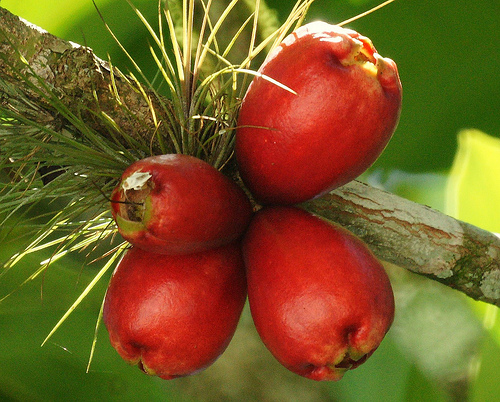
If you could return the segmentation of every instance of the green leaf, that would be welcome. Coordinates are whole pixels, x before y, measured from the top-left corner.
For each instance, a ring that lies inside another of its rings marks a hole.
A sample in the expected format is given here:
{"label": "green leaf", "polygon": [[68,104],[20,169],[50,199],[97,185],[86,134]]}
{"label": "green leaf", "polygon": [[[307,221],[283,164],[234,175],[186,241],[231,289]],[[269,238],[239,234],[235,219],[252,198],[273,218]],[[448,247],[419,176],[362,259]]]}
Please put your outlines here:
{"label": "green leaf", "polygon": [[[54,3],[49,7],[38,0],[3,0],[1,6],[18,15],[39,26],[53,34],[58,35],[64,32],[67,26],[69,26],[77,20],[81,14],[95,12],[91,1],[83,0],[60,0]],[[100,7],[113,0],[99,0]]]}
{"label": "green leaf", "polygon": [[[500,187],[497,182],[500,175],[500,139],[492,137],[478,130],[468,129],[459,133],[458,140],[458,149],[449,178],[446,195],[446,212],[455,217],[494,232],[500,232]],[[490,380],[491,375],[497,372],[500,353],[500,320],[498,320],[498,307],[487,304],[471,301],[472,310],[482,319],[483,327],[490,336],[483,342],[478,355],[474,380],[471,388],[472,400],[487,400],[483,397],[492,392],[496,393],[500,391],[498,383]]]}
{"label": "green leaf", "polygon": [[500,232],[500,190],[499,182],[500,172],[500,139],[492,137],[478,130],[469,129],[460,132],[458,138],[458,151],[455,158],[449,179],[446,197],[446,212],[459,219],[473,224],[489,231]]}

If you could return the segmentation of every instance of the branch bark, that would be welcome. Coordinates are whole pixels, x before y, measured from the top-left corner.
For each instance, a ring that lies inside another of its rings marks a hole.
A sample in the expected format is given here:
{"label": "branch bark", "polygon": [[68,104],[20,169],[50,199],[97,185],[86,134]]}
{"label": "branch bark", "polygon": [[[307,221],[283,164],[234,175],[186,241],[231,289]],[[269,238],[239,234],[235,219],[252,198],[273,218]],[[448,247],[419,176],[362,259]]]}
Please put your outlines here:
{"label": "branch bark", "polygon": [[[475,299],[500,306],[500,238],[491,233],[452,218],[434,210],[361,183],[354,181],[325,196],[302,205],[305,209],[343,225],[363,239],[380,259],[425,276],[458,290]],[[89,111],[89,121],[99,125],[99,121],[92,119],[93,113],[104,111],[124,130],[136,133],[144,138],[151,138],[156,128],[147,99],[123,77],[116,80],[115,85],[108,65],[93,54],[91,50],[57,38],[0,8],[0,73],[0,80],[12,82],[29,98],[45,111],[37,117],[54,123],[57,119],[42,97],[36,97],[17,72],[30,68],[44,79],[46,85],[60,92],[62,101],[71,111]],[[114,84],[123,104],[118,104],[116,97],[109,94]],[[162,109],[152,104],[159,121],[163,120]],[[12,102],[5,93],[0,93],[0,102]],[[130,111],[140,117],[139,121],[130,118]],[[22,62],[18,52],[27,60],[29,67]]]}
{"label": "branch bark", "polygon": [[497,235],[451,217],[430,208],[356,181],[353,181],[323,197],[303,204],[305,209],[345,226],[367,243],[378,258],[438,281],[462,292],[475,299],[500,306],[500,239]]}
{"label": "branch bark", "polygon": [[[35,26],[0,7],[0,80],[14,85],[15,93],[0,93],[0,103],[8,107],[14,107],[28,99],[30,104],[36,104],[36,113],[31,113],[30,117],[38,123],[49,125],[56,130],[62,129],[67,123],[67,119],[55,110],[47,99],[48,91],[52,91],[69,112],[85,120],[88,125],[104,136],[108,136],[110,126],[105,124],[103,119],[95,116],[107,115],[121,129],[137,139],[141,139],[151,146],[153,152],[158,152],[158,145],[154,140],[156,134],[163,134],[168,128],[155,126],[155,121],[168,121],[165,115],[167,110],[159,105],[160,100],[155,94],[139,86],[137,82],[129,79],[93,53],[92,49],[61,39]],[[169,101],[162,98],[163,106],[168,105]],[[44,79],[42,85],[36,77]],[[19,92],[23,100],[16,98]],[[33,91],[34,84],[39,90]]]}

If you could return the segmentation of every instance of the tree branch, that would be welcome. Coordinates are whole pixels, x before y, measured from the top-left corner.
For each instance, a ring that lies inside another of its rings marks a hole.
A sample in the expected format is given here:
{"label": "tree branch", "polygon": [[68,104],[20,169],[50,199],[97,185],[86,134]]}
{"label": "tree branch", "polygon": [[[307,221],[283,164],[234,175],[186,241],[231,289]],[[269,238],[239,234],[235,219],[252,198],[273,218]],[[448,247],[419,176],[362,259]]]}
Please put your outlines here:
{"label": "tree branch", "polygon": [[353,181],[323,197],[303,204],[305,209],[343,225],[364,240],[380,259],[425,276],[458,290],[475,299],[500,306],[500,238],[494,234],[448,216],[435,210],[359,182]]}
{"label": "tree branch", "polygon": [[[167,111],[165,107],[160,107],[159,102],[164,106],[169,104],[169,100],[159,99],[157,95],[140,86],[136,81],[129,79],[107,63],[96,56],[91,49],[60,39],[20,18],[0,7],[0,80],[14,85],[15,92],[0,94],[0,104],[12,108],[24,103],[28,100],[37,106],[36,113],[31,113],[30,118],[44,125],[48,124],[57,131],[68,124],[66,119],[52,107],[48,99],[55,94],[61,103],[71,113],[85,121],[88,125],[105,137],[109,136],[110,127],[101,116],[105,115],[126,133],[151,145],[153,153],[159,151],[158,144],[154,141],[155,135],[164,134],[168,128],[155,126],[155,122],[168,120],[165,115]],[[43,78],[43,84],[39,82],[39,78]],[[4,91],[7,86],[1,85]],[[38,88],[35,92],[33,85]]]}
{"label": "tree branch", "polygon": [[[445,215],[439,212],[361,183],[354,181],[325,196],[301,205],[310,211],[345,226],[365,241],[379,258],[435,280],[460,291],[475,299],[500,306],[500,239],[493,234]],[[88,113],[88,121],[105,135],[101,121],[93,118],[95,113],[105,112],[125,131],[150,139],[157,128],[150,107],[154,109],[158,121],[162,121],[164,110],[154,103],[150,105],[137,86],[132,85],[125,76],[113,76],[107,63],[100,60],[89,49],[67,42],[33,26],[0,7],[0,79],[15,84],[19,90],[46,112],[36,115],[41,121],[56,124],[58,118],[43,98],[34,93],[19,74],[29,72],[28,76],[33,76],[33,72],[43,79],[46,86],[55,89],[60,95],[61,101],[72,111],[79,113]],[[0,102],[15,107],[15,100],[6,93],[0,93]],[[24,65],[19,53],[28,61]],[[140,119],[132,119],[130,111]],[[119,98],[112,95],[113,91],[120,94]],[[156,97],[149,97],[156,102]]]}

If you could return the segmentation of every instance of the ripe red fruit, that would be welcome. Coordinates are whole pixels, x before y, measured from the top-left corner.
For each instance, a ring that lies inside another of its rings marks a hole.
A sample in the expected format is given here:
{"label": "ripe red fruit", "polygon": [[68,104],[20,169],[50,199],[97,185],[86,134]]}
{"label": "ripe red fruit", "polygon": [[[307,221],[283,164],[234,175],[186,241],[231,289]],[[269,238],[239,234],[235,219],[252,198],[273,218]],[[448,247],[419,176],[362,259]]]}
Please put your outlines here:
{"label": "ripe red fruit", "polygon": [[171,154],[151,157],[135,162],[125,170],[111,197],[112,212],[122,236],[133,245],[148,251],[165,254],[184,254],[202,251],[230,243],[241,236],[248,225],[252,215],[252,207],[245,193],[231,180],[206,162],[194,157],[180,154]]}
{"label": "ripe red fruit", "polygon": [[388,277],[382,266],[361,240],[339,226],[331,224],[298,208],[290,207],[271,207],[257,212],[244,238],[243,252],[247,274],[249,304],[256,328],[266,346],[282,365],[297,374],[315,380],[340,380],[347,370],[355,368],[364,362],[377,348],[391,325],[394,315],[394,297]]}
{"label": "ripe red fruit", "polygon": [[244,268],[239,244],[232,244],[216,249],[190,255],[158,255],[136,248],[130,249],[118,265],[109,284],[104,305],[103,320],[108,330],[111,343],[124,360],[132,364],[137,364],[147,374],[156,375],[164,379],[171,379],[196,373],[213,363],[226,348],[235,330],[246,299],[246,284]]}
{"label": "ripe red fruit", "polygon": [[323,194],[352,180],[365,171],[380,155],[394,132],[399,119],[402,91],[396,64],[391,60],[380,56],[369,39],[352,30],[320,22],[314,22],[301,27],[287,37],[268,57],[258,72],[275,80],[296,92],[292,93],[258,75],[254,78],[243,100],[239,116],[235,151],[242,179],[257,200],[264,204],[289,205],[299,203]]}

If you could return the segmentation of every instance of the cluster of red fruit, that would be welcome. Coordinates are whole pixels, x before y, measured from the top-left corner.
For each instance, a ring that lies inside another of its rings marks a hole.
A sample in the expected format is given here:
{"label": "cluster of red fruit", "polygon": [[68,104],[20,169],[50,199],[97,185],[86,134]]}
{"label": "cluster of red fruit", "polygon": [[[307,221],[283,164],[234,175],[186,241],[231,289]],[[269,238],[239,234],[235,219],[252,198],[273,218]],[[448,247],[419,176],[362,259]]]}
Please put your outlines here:
{"label": "cluster of red fruit", "polygon": [[255,214],[247,196],[238,185],[208,164],[194,157],[176,154],[150,157],[132,164],[124,173],[112,196],[112,212],[122,236],[132,244],[115,270],[107,292],[104,308],[104,319],[112,344],[124,359],[139,366],[145,372],[169,379],[194,373],[207,367],[225,350],[235,330],[247,296],[256,328],[266,346],[283,365],[295,373],[316,380],[339,380],[347,370],[360,366],[379,345],[394,319],[394,298],[389,280],[382,266],[361,240],[348,231],[292,205],[321,195],[357,177],[375,161],[389,140],[397,124],[401,105],[401,87],[395,62],[379,56],[369,39],[351,30],[318,22],[303,26],[287,37],[268,57],[249,87],[241,106],[235,149],[241,178],[262,208]]}

